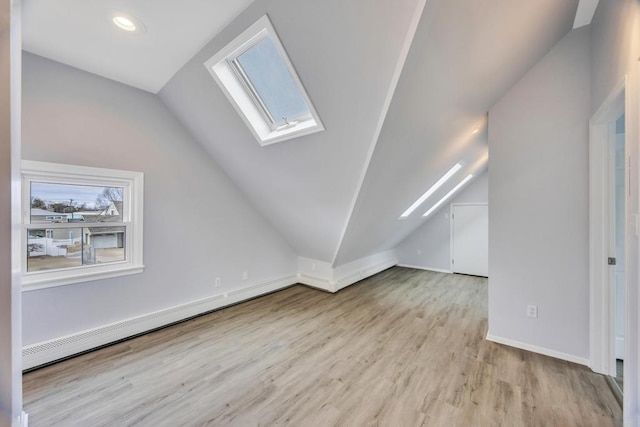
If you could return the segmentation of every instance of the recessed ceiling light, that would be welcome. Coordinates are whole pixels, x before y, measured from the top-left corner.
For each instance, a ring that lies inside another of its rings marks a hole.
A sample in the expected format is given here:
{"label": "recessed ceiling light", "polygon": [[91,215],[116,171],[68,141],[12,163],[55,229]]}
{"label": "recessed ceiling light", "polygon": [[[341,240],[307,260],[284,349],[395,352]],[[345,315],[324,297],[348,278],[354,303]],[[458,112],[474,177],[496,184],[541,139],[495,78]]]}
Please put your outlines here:
{"label": "recessed ceiling light", "polygon": [[116,10],[110,9],[108,12],[108,16],[112,23],[120,29],[130,34],[140,35],[146,32],[146,27],[142,21],[136,17],[128,13],[124,12],[120,10]]}
{"label": "recessed ceiling light", "polygon": [[116,26],[125,31],[131,32],[135,31],[137,27],[136,26],[133,20],[128,18],[128,17],[120,15],[118,15],[113,17],[113,22]]}
{"label": "recessed ceiling light", "polygon": [[427,217],[428,216],[433,212],[442,204],[455,193],[467,182],[471,179],[473,178],[473,174],[470,174],[466,177],[457,185],[450,191],[439,201],[423,215],[423,217]]}
{"label": "recessed ceiling light", "polygon": [[455,165],[446,173],[432,186],[417,200],[401,215],[399,219],[402,219],[407,217],[420,205],[429,197],[441,186],[449,179],[460,169],[462,168],[462,164],[460,162]]}

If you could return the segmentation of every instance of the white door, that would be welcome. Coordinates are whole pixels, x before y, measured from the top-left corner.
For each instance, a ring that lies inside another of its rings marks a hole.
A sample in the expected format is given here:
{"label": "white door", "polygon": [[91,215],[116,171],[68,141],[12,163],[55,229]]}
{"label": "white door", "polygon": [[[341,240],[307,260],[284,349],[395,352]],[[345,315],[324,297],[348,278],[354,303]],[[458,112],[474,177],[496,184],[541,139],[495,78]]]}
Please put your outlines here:
{"label": "white door", "polygon": [[458,273],[488,277],[488,204],[463,204],[465,205],[452,204],[452,269],[454,273]]}
{"label": "white door", "polygon": [[[615,147],[611,147],[615,152],[611,153],[609,166],[614,172],[609,178],[614,182],[610,182],[610,201],[613,211],[613,230],[610,231],[613,238],[610,251],[616,257],[615,273],[615,359],[624,360],[624,353],[626,282],[625,260],[626,244],[625,238],[626,234],[626,210],[625,149],[624,116],[621,116],[616,123]],[[618,125],[621,121],[622,125]]]}

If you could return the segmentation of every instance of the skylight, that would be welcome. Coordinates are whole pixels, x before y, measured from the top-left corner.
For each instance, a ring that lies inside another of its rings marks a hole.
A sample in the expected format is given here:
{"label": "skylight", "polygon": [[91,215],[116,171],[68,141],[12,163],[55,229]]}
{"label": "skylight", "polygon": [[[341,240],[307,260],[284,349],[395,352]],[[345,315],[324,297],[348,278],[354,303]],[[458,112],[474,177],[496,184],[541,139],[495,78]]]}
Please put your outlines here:
{"label": "skylight", "polygon": [[265,145],[324,130],[319,118],[267,16],[264,16],[204,64],[255,136],[261,145]]}
{"label": "skylight", "polygon": [[436,210],[465,184],[474,177],[471,173],[458,184],[441,199],[426,212],[423,215],[423,217],[427,217]]}
{"label": "skylight", "polygon": [[284,61],[278,52],[271,37],[267,36],[242,54],[237,57],[234,63],[239,73],[256,98],[268,119],[275,127],[309,117],[310,112],[308,107]]}
{"label": "skylight", "polygon": [[462,163],[457,163],[448,171],[419,198],[401,215],[399,219],[406,218],[436,191],[460,169],[462,168]]}

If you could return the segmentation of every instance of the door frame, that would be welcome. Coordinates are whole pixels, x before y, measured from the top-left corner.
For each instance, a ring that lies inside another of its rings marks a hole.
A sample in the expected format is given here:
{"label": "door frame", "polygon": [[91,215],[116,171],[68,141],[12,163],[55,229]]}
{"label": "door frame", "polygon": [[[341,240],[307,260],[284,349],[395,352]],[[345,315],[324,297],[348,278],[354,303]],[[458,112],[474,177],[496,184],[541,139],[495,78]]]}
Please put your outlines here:
{"label": "door frame", "polygon": [[454,206],[488,206],[488,202],[468,202],[466,203],[450,203],[449,209],[450,227],[450,255],[449,260],[450,270],[453,275],[454,272],[454,263],[453,265],[454,256]]}
{"label": "door frame", "polygon": [[[615,149],[615,122],[621,115],[631,111],[629,91],[629,79],[627,74],[613,90],[590,120],[589,125],[589,246],[590,314],[590,368],[597,373],[616,376],[615,338],[615,269],[607,264],[607,258],[613,255],[611,245],[614,240],[615,211],[611,204],[610,184],[611,168],[610,156]],[[625,181],[626,185],[625,218],[625,257],[628,257],[630,231],[628,217],[629,196],[631,188],[629,181],[630,149],[630,120],[625,120]],[[628,288],[629,275],[626,275],[625,289]],[[625,309],[626,323],[629,317]],[[629,349],[625,348],[625,355]]]}

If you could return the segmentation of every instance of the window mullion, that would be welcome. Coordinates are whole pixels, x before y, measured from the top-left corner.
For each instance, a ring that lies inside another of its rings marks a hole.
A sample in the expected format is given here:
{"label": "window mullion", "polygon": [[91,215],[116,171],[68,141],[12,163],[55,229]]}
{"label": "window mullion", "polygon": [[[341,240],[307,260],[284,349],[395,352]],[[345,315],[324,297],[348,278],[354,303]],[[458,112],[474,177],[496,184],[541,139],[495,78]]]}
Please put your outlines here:
{"label": "window mullion", "polygon": [[236,57],[230,63],[232,64],[232,68],[238,76],[238,78],[252,98],[256,106],[263,116],[271,129],[273,131],[276,127],[276,121],[267,108],[265,104],[250,80]]}

